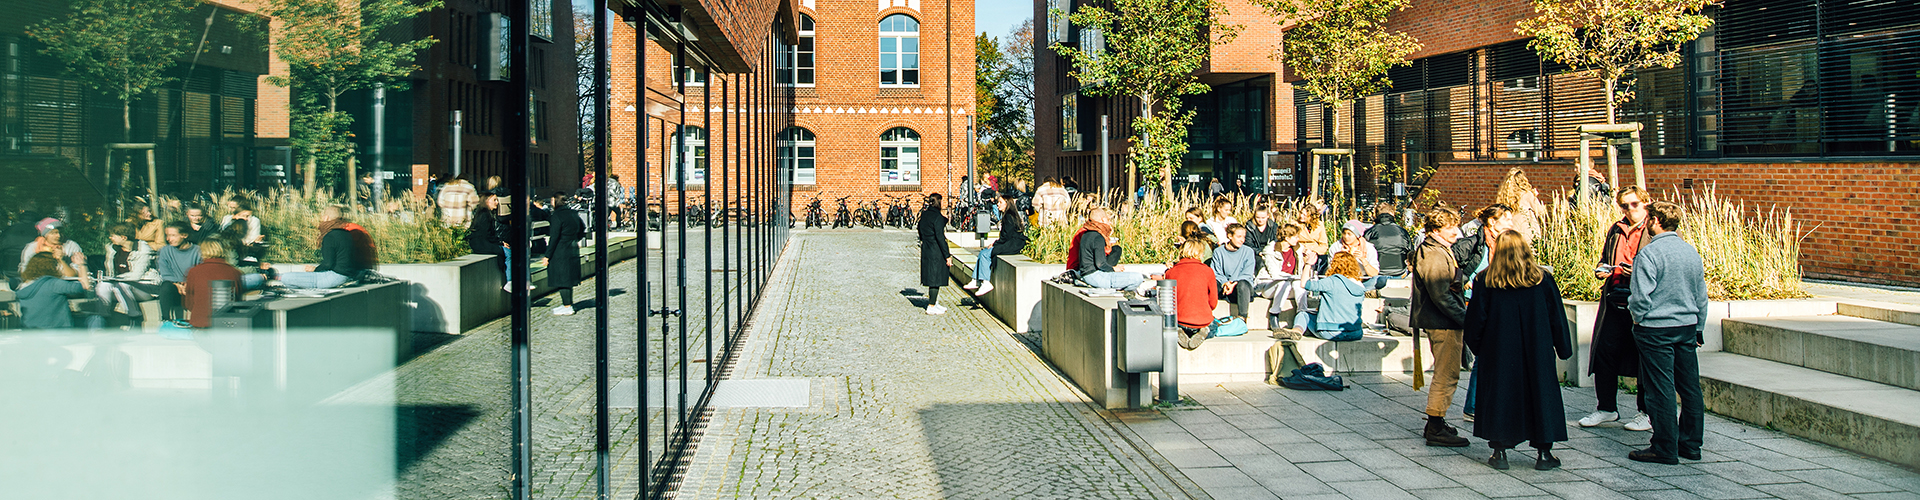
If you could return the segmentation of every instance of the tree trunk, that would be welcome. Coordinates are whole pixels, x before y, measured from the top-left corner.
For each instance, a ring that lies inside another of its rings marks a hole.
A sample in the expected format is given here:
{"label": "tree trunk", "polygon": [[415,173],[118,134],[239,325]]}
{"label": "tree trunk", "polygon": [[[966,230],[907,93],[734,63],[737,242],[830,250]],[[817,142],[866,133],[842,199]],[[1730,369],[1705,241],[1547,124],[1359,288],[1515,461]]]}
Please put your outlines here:
{"label": "tree trunk", "polygon": [[1617,78],[1605,78],[1603,80],[1607,120],[1608,124],[1617,124],[1616,93]]}

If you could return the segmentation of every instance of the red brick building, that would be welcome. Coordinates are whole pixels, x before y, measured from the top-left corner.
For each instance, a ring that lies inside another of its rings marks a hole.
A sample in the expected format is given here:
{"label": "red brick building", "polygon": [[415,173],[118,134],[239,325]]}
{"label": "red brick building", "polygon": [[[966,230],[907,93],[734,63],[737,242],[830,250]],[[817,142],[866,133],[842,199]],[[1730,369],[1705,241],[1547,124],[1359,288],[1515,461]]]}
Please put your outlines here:
{"label": "red brick building", "polygon": [[[1283,81],[1280,62],[1270,57],[1279,46],[1280,28],[1260,8],[1245,0],[1224,0],[1226,24],[1243,26],[1239,36],[1231,43],[1213,47],[1209,59],[1198,75],[1201,82],[1214,86],[1212,92],[1180,98],[1198,113],[1189,131],[1191,148],[1183,169],[1175,175],[1175,186],[1206,185],[1215,177],[1231,188],[1254,192],[1292,190],[1295,156],[1293,90]],[[1108,181],[1117,190],[1128,186],[1125,152],[1139,105],[1136,99],[1095,97],[1081,93],[1081,84],[1069,76],[1071,63],[1049,48],[1055,43],[1084,47],[1098,42],[1095,31],[1070,25],[1064,18],[1052,16],[1050,21],[1036,26],[1035,47],[1035,154],[1037,179],[1072,177],[1084,189],[1098,189],[1101,183],[1100,145],[1101,117],[1106,116],[1109,124],[1106,136],[1111,157]],[[1085,0],[1036,0],[1034,7],[1035,19],[1050,20],[1050,10],[1071,11],[1089,2]]]}
{"label": "red brick building", "polygon": [[[966,127],[973,101],[973,9],[972,2],[801,0],[783,6],[794,10],[793,24],[767,56],[774,63],[772,96],[750,95],[758,104],[742,104],[741,90],[767,83],[760,74],[746,77],[702,69],[699,63],[687,60],[677,76],[672,68],[682,61],[666,46],[652,42],[645,53],[653,118],[647,128],[650,160],[685,167],[689,202],[700,202],[705,191],[724,189],[720,166],[741,161],[708,149],[707,144],[743,134],[769,134],[776,138],[775,159],[788,176],[796,206],[815,196],[830,201],[848,195],[854,202],[894,195],[949,192],[966,172]],[[614,133],[614,169],[630,187],[636,167],[619,159],[630,157],[635,127],[631,112],[619,109],[636,101],[631,90],[618,83],[632,80],[628,68],[614,73],[616,103]],[[747,123],[753,113],[791,113],[791,124]],[[633,50],[615,45],[616,68],[633,67]],[[630,32],[615,31],[615,40],[631,40]],[[679,100],[687,103],[685,114],[677,112]],[[661,182],[657,173],[648,177],[650,182]]]}

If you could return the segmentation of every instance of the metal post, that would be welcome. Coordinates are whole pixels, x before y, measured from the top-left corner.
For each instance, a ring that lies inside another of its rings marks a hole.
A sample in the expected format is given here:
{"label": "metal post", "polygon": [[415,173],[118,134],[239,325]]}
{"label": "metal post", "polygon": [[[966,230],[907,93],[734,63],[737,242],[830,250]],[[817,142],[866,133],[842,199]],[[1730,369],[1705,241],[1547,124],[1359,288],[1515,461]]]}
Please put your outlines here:
{"label": "metal post", "polygon": [[[976,176],[976,162],[977,154],[974,149],[977,139],[975,136],[975,129],[971,119],[965,130],[966,137],[968,178],[975,185],[979,185],[979,180]],[[977,191],[970,193],[966,193],[961,197],[956,199],[956,203],[960,200],[965,200],[972,201],[977,203]]]}
{"label": "metal post", "polygon": [[1590,153],[1590,140],[1587,134],[1580,133],[1580,151],[1577,165],[1579,182],[1578,199],[1582,205],[1586,204],[1591,195],[1591,178],[1587,174],[1592,168]]}
{"label": "metal post", "polygon": [[1180,401],[1178,379],[1177,344],[1181,326],[1177,324],[1176,280],[1162,279],[1156,285],[1157,302],[1163,313],[1163,367],[1159,378],[1160,382],[1157,401],[1162,404],[1178,404]]}
{"label": "metal post", "polygon": [[452,171],[452,176],[456,178],[462,176],[462,147],[463,125],[463,111],[455,109],[452,113],[451,135],[452,149],[452,157],[451,161]]}
{"label": "metal post", "polygon": [[1110,163],[1108,134],[1109,132],[1109,116],[1104,114],[1101,117],[1101,124],[1099,140],[1100,144],[1101,166],[1101,196],[1105,197],[1111,195],[1110,190]]}
{"label": "metal post", "polygon": [[[501,104],[505,112],[505,122],[519,125],[505,127],[501,137],[507,158],[505,185],[511,197],[509,242],[518,250],[514,254],[520,264],[508,266],[513,270],[509,280],[511,325],[510,329],[511,431],[512,450],[509,493],[513,500],[531,500],[533,496],[531,373],[530,324],[529,268],[526,264],[529,239],[529,188],[530,131],[526,124],[530,101],[527,66],[529,50],[529,24],[517,20],[531,19],[529,2],[508,2],[507,17],[516,21],[509,24],[508,63],[510,74],[505,98]],[[350,177],[347,183],[350,187],[358,180]]]}
{"label": "metal post", "polygon": [[1640,133],[1637,127],[1631,134],[1632,158],[1636,176],[1636,184],[1641,190],[1646,190],[1646,179],[1642,151],[1642,146]]}
{"label": "metal post", "polygon": [[[612,468],[610,453],[611,416],[610,411],[610,309],[610,271],[608,249],[608,197],[606,191],[610,186],[605,182],[610,156],[609,151],[611,95],[610,91],[611,35],[608,0],[594,0],[593,36],[594,40],[593,81],[596,97],[593,103],[594,151],[593,172],[602,185],[597,189],[593,208],[596,274],[595,285],[595,435],[596,499],[603,500],[611,499],[612,486],[610,479]],[[643,374],[638,382],[643,385],[647,382]],[[644,266],[645,256],[644,250],[639,257]],[[645,249],[643,233],[640,244]]]}
{"label": "metal post", "polygon": [[371,206],[370,211],[379,212],[384,202],[385,187],[384,158],[384,132],[386,100],[385,85],[376,83],[373,93],[372,115],[373,113],[372,176],[375,182],[370,188],[369,198]]}

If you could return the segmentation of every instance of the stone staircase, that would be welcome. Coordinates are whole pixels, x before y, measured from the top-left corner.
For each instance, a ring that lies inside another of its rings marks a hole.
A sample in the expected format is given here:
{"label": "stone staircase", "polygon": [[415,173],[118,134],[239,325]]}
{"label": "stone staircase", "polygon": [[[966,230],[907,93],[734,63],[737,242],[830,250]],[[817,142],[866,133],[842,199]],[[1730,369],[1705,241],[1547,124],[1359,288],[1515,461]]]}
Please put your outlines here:
{"label": "stone staircase", "polygon": [[1834,315],[1729,319],[1722,321],[1723,352],[1701,352],[1701,377],[1706,408],[1716,413],[1909,466],[1920,467],[1920,307],[1843,301]]}

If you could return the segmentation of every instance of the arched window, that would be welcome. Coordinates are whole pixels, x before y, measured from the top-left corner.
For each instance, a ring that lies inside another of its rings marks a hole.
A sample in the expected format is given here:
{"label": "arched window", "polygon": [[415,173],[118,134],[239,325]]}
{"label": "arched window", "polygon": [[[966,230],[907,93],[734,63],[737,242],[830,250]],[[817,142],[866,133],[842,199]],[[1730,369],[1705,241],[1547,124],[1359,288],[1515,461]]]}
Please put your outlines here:
{"label": "arched window", "polygon": [[797,127],[789,127],[779,135],[778,149],[781,166],[792,172],[791,183],[798,185],[815,185],[815,134],[805,128]]}
{"label": "arched window", "polygon": [[801,13],[798,28],[798,42],[794,45],[784,45],[784,54],[780,61],[781,67],[778,72],[778,83],[800,87],[813,87],[815,82],[815,52],[814,48],[815,22],[810,16]]}
{"label": "arched window", "polygon": [[894,14],[884,18],[879,24],[879,85],[884,86],[918,86],[920,73],[919,56],[919,22],[906,14]]}
{"label": "arched window", "polygon": [[919,184],[920,135],[911,129],[904,127],[895,127],[882,134],[880,138],[881,160],[881,184]]}
{"label": "arched window", "polygon": [[[679,148],[681,152],[672,156],[669,163],[676,166],[676,174],[684,176],[688,185],[704,185],[708,163],[707,144],[707,134],[703,128],[695,126],[682,126],[685,144]],[[669,150],[682,139],[680,133],[675,133],[668,139]],[[672,178],[669,183],[675,182]]]}

